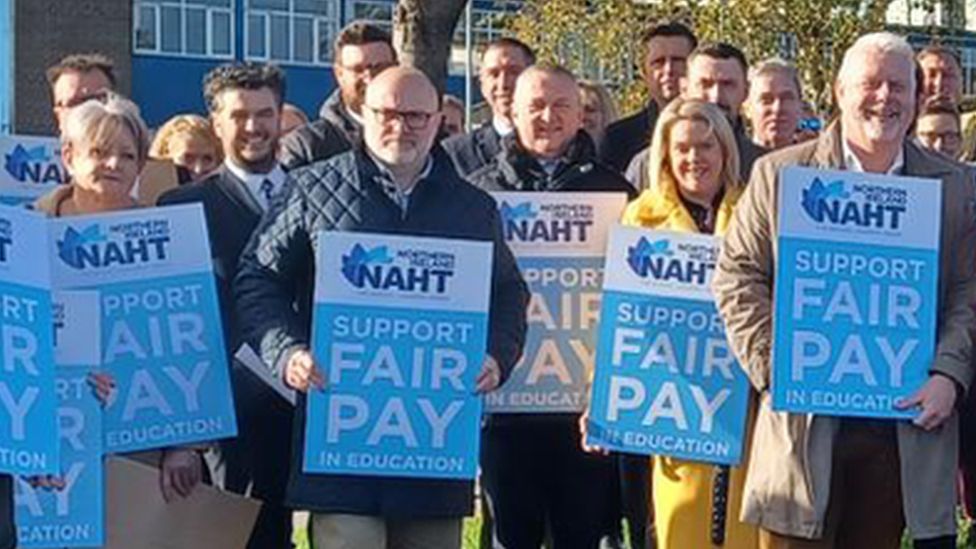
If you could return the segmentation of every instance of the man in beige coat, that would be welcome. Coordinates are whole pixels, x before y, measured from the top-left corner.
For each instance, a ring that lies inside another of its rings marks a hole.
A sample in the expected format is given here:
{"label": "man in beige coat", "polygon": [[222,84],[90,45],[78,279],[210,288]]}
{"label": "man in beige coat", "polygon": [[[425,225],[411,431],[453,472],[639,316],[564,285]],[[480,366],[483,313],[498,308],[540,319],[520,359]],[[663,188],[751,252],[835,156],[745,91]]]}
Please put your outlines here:
{"label": "man in beige coat", "polygon": [[[885,32],[862,36],[846,53],[835,86],[841,116],[818,139],[767,155],[758,161],[724,244],[712,285],[731,343],[760,397],[741,519],[760,526],[763,548],[897,547],[906,523],[918,548],[955,547],[955,482],[958,418],[954,408],[970,385],[972,346],[974,275],[974,190],[957,165],[920,148],[906,136],[914,116],[915,72],[912,50],[902,38]],[[938,178],[943,183],[939,295],[937,345],[927,383],[899,406],[920,409],[914,421],[854,419],[773,412],[769,390],[772,346],[773,275],[778,257],[775,238],[777,225],[776,198],[781,168],[792,165]]]}

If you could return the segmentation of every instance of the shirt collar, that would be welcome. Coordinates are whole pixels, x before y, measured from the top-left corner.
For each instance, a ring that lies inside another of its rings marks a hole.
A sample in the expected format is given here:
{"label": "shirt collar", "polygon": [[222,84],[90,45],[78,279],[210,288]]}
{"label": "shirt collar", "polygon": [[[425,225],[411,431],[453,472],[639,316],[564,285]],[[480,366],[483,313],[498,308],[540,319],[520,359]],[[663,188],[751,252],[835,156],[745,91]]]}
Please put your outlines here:
{"label": "shirt collar", "polygon": [[418,182],[428,177],[432,171],[433,165],[433,160],[432,156],[428,154],[424,167],[419,173],[413,182],[406,189],[402,189],[396,183],[392,173],[381,160],[376,157],[372,152],[367,149],[367,154],[373,162],[379,172],[378,176],[383,180],[384,184],[391,184],[397,192],[409,196],[411,192],[415,189]]}
{"label": "shirt collar", "polygon": [[513,133],[514,132],[514,128],[512,124],[497,117],[492,117],[492,126],[498,135],[503,137]]}
{"label": "shirt collar", "polygon": [[[841,136],[841,143],[843,158],[845,169],[850,171],[861,172],[865,171],[859,158],[852,148],[848,144],[846,139]],[[896,175],[901,173],[904,167],[904,147],[899,147],[897,154],[886,174],[891,175]]]}
{"label": "shirt collar", "polygon": [[264,193],[261,189],[262,183],[266,180],[271,180],[273,187],[273,193],[277,194],[281,192],[286,178],[286,174],[277,162],[269,173],[253,173],[236,164],[229,158],[225,158],[224,166],[238,179],[243,182],[248,191],[255,200],[261,205],[263,209],[267,209],[270,205],[265,203],[266,201]]}

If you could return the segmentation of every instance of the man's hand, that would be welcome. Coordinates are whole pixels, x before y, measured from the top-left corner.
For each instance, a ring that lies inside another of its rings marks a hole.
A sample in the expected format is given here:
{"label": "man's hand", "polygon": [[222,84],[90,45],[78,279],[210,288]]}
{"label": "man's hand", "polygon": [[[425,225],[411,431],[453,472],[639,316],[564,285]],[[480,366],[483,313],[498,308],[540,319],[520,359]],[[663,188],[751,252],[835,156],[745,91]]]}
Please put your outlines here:
{"label": "man's hand", "polygon": [[311,385],[321,390],[325,385],[325,380],[315,363],[313,356],[308,350],[301,349],[292,353],[287,361],[285,369],[284,381],[287,386],[298,391],[306,392]]}
{"label": "man's hand", "polygon": [[50,491],[60,491],[67,487],[67,483],[64,477],[56,475],[36,475],[34,476],[26,477],[25,479],[30,486],[36,489],[38,488]]}
{"label": "man's hand", "polygon": [[928,431],[938,428],[952,415],[957,396],[954,382],[946,376],[935,374],[930,376],[924,386],[911,396],[896,403],[896,408],[903,410],[918,406],[922,409],[918,416],[914,418],[913,423],[918,426]]}
{"label": "man's hand", "polygon": [[500,385],[501,379],[501,372],[500,367],[495,359],[489,355],[486,355],[482,369],[476,380],[476,393],[483,394],[495,390]]}
{"label": "man's hand", "polygon": [[160,486],[163,497],[167,503],[175,500],[179,497],[184,498],[189,497],[196,486],[202,479],[202,460],[200,455],[192,449],[180,448],[168,448],[163,450],[160,473]]}
{"label": "man's hand", "polygon": [[92,388],[95,395],[102,407],[106,407],[110,405],[114,402],[116,394],[116,383],[114,378],[111,374],[104,372],[92,372],[87,377],[87,382]]}
{"label": "man's hand", "polygon": [[594,445],[590,445],[586,442],[588,431],[588,415],[589,411],[587,408],[580,416],[578,422],[578,426],[580,434],[580,445],[584,452],[593,454],[604,455],[604,456],[609,455],[609,451],[602,447]]}

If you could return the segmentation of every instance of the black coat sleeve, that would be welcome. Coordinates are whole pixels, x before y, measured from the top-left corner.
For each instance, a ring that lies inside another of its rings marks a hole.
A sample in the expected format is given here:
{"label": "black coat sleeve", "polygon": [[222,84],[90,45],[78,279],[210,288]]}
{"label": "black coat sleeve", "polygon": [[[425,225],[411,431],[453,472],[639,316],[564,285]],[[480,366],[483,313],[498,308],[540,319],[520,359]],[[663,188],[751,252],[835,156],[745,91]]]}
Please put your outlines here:
{"label": "black coat sleeve", "polygon": [[239,324],[245,340],[255,348],[276,375],[280,375],[281,359],[293,349],[308,348],[309,326],[294,306],[297,300],[304,298],[298,294],[303,285],[299,282],[308,274],[313,254],[308,228],[310,224],[306,190],[295,180],[289,182],[290,189],[285,199],[274,204],[256,229],[242,255],[233,287]]}
{"label": "black coat sleeve", "polygon": [[492,199],[486,226],[490,229],[494,248],[492,278],[492,288],[489,319],[488,353],[498,362],[501,369],[502,381],[506,380],[523,352],[527,329],[526,310],[530,295],[515,258],[504,239],[500,218]]}

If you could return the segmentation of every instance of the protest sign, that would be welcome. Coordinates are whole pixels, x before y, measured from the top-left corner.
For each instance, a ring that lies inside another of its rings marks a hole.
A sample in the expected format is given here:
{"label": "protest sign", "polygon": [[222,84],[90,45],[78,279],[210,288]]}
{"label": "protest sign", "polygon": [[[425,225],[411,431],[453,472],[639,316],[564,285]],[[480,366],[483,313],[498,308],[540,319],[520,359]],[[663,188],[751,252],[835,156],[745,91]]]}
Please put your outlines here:
{"label": "protest sign", "polygon": [[54,390],[55,375],[50,292],[50,272],[47,262],[37,260],[37,250],[44,250],[48,244],[46,220],[37,214],[10,207],[0,207],[0,360],[4,366],[0,374],[0,472],[29,475],[43,473],[55,473],[59,470],[56,408],[57,402]]}
{"label": "protest sign", "polygon": [[309,391],[305,432],[304,471],[424,478],[474,478],[477,473],[481,400],[475,393],[475,381],[485,359],[493,244],[461,240],[354,233],[328,232],[318,236],[312,349],[319,363],[325,367],[326,389]]}
{"label": "protest sign", "polygon": [[105,452],[128,452],[212,440],[236,435],[236,425],[206,228],[200,205],[131,210],[97,215],[51,219],[50,253],[54,285],[60,290],[87,290],[99,293],[99,311],[90,313],[99,317],[101,351],[97,367],[115,377],[117,390],[105,408],[103,423]]}
{"label": "protest sign", "polygon": [[587,443],[617,451],[668,456],[731,465],[741,460],[749,395],[749,383],[731,351],[709,287],[719,249],[719,239],[706,235],[617,227],[611,231],[607,254],[599,339],[588,424]]}
{"label": "protest sign", "polygon": [[104,542],[104,525],[101,408],[86,378],[91,368],[58,366],[56,390],[59,401],[58,414],[61,445],[61,468],[58,475],[65,486],[57,489],[32,488],[23,478],[17,478],[16,505],[16,520],[19,548],[100,547]]}
{"label": "protest sign", "polygon": [[505,238],[516,257],[531,294],[527,312],[528,331],[522,357],[503,387],[485,396],[487,410],[492,413],[538,413],[581,412],[585,405],[585,386],[592,371],[607,232],[619,218],[627,200],[623,193],[524,193],[492,193],[499,205]]}
{"label": "protest sign", "polygon": [[896,399],[911,395],[925,382],[934,355],[941,216],[941,183],[934,180],[793,167],[783,170],[779,190],[778,258],[776,269],[772,390],[774,409],[801,413],[886,418],[902,418],[914,416],[918,411],[893,409]]}
{"label": "protest sign", "polygon": [[12,135],[0,135],[0,153],[3,157],[4,166],[0,173],[0,204],[17,205],[32,202],[58,185],[68,182],[67,173],[61,164],[59,139],[55,137]]}

